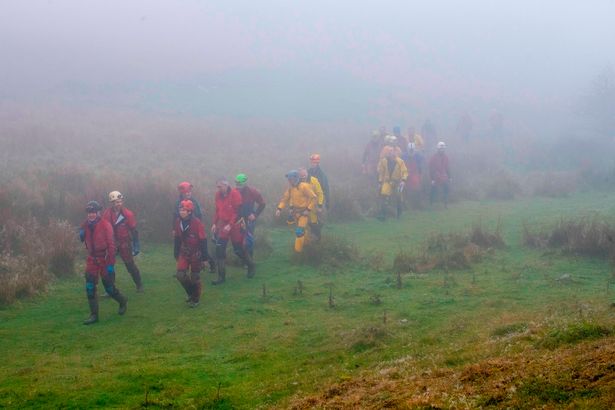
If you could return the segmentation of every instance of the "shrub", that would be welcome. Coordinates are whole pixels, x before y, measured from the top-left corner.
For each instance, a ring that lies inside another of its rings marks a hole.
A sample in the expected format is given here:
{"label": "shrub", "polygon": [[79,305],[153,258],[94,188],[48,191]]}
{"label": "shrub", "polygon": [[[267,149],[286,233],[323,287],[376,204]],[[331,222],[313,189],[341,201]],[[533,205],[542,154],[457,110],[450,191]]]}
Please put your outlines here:
{"label": "shrub", "polygon": [[33,296],[45,290],[47,285],[51,281],[51,276],[44,269],[42,265],[33,263],[24,256],[14,256],[7,253],[0,254],[0,305],[9,305],[13,303],[18,299]]}
{"label": "shrub", "polygon": [[20,298],[32,296],[45,290],[47,285],[53,278],[71,275],[75,273],[75,260],[78,250],[75,230],[65,221],[50,220],[47,225],[42,225],[34,218],[28,218],[22,221],[12,219],[7,221],[0,231],[0,252],[2,256],[0,263],[0,303],[9,304]]}
{"label": "shrub", "polygon": [[604,326],[594,323],[585,321],[583,322],[569,324],[564,327],[555,329],[550,332],[538,343],[539,347],[543,347],[549,349],[554,349],[562,345],[577,343],[581,341],[595,339],[608,336],[612,334],[613,330]]}
{"label": "shrub", "polygon": [[340,268],[359,260],[359,253],[357,247],[352,243],[346,239],[338,236],[323,236],[320,241],[310,241],[305,245],[302,253],[294,254],[293,259],[294,262],[314,266],[324,266],[328,268]]}
{"label": "shrub", "polygon": [[479,224],[474,225],[467,233],[436,234],[429,237],[418,254],[414,254],[402,249],[396,255],[393,264],[394,273],[425,272],[435,268],[450,269],[464,269],[481,260],[489,249],[505,247],[505,243],[501,235],[501,225],[499,224],[493,232],[488,231]]}
{"label": "shrub", "polygon": [[589,256],[606,257],[613,256],[615,245],[615,226],[604,220],[597,217],[585,217],[574,220],[560,220],[553,228],[533,231],[525,224],[523,234],[523,242],[526,246],[536,248],[560,248],[565,252]]}

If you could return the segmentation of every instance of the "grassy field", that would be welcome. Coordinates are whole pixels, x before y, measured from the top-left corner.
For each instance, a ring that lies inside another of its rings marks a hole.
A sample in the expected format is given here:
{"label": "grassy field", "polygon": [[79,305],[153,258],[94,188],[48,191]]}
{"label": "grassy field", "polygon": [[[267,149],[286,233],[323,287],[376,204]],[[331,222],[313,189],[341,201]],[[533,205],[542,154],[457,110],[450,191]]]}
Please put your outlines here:
{"label": "grassy field", "polygon": [[[206,272],[202,304],[196,309],[187,309],[180,285],[175,281],[171,244],[143,244],[143,254],[138,257],[147,293],[137,295],[123,266],[118,266],[118,285],[129,298],[128,313],[123,318],[116,314],[117,304],[111,300],[101,300],[101,321],[92,327],[80,325],[88,311],[81,277],[55,282],[46,296],[0,310],[0,407],[15,408],[171,407],[190,408],[255,408],[288,405],[292,399],[315,393],[331,383],[347,380],[377,367],[380,363],[411,357],[420,370],[438,366],[453,368],[526,346],[522,344],[511,345],[495,337],[506,330],[531,326],[545,333],[563,324],[584,321],[615,325],[615,310],[609,307],[615,293],[608,285],[613,270],[608,261],[526,249],[521,246],[522,224],[549,225],[560,218],[597,213],[607,216],[615,215],[615,194],[592,193],[557,199],[527,199],[505,202],[462,202],[445,209],[406,214],[400,219],[381,223],[372,219],[353,223],[327,226],[323,234],[347,237],[358,247],[363,260],[341,269],[321,269],[290,263],[291,231],[280,228],[267,229],[274,251],[266,258],[259,258],[257,276],[249,281],[238,267],[230,268],[230,280],[220,288],[208,285],[213,276]],[[404,276],[400,290],[390,267],[398,251],[418,247],[432,233],[461,231],[478,222],[493,228],[500,220],[507,248],[495,251],[471,269]],[[556,279],[568,273],[574,282],[561,285]],[[328,306],[331,293],[336,307]],[[302,282],[302,292],[297,292],[298,281]]]}

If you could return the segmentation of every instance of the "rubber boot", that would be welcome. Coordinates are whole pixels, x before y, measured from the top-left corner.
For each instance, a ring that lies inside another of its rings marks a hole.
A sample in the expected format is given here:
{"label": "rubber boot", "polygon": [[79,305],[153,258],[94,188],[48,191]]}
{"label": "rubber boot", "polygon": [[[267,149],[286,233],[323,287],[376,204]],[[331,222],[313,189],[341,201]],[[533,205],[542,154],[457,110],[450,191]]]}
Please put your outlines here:
{"label": "rubber boot", "polygon": [[247,267],[247,277],[252,279],[255,275],[255,264],[252,258],[248,253],[244,251],[240,257],[241,257],[241,259]]}
{"label": "rubber boot", "polygon": [[118,314],[120,315],[124,315],[126,313],[127,309],[127,298],[123,295],[121,294],[119,290],[116,290],[114,295],[112,295],[113,299],[117,301],[119,304]]}
{"label": "rubber boot", "polygon": [[208,258],[209,266],[209,272],[212,273],[216,273],[217,271],[217,265],[215,259],[211,257]]}
{"label": "rubber boot", "polygon": [[142,280],[139,269],[138,268],[134,262],[130,262],[125,264],[127,270],[130,274],[136,286],[137,292],[139,293],[143,293],[143,289]]}
{"label": "rubber boot", "polygon": [[202,289],[202,285],[200,281],[201,280],[198,281],[193,283],[191,301],[189,302],[189,306],[190,308],[194,308],[198,306]]}
{"label": "rubber boot", "polygon": [[88,301],[90,309],[90,316],[82,323],[85,325],[90,325],[98,322],[98,301],[96,297],[92,298],[88,298]]}
{"label": "rubber boot", "polygon": [[225,267],[225,259],[221,259],[217,261],[218,280],[212,281],[212,285],[218,285],[224,283],[225,281],[226,272]]}
{"label": "rubber boot", "polygon": [[311,231],[312,235],[316,241],[319,241],[321,238],[321,225],[320,223],[316,223],[311,225]]}

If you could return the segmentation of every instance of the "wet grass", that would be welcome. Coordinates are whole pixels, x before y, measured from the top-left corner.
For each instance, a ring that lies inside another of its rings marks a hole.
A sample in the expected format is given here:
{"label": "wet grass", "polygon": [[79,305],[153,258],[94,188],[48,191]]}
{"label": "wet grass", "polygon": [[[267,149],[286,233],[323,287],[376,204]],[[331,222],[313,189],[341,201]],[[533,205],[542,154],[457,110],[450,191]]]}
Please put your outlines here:
{"label": "wet grass", "polygon": [[[203,300],[198,309],[187,309],[182,291],[172,275],[174,268],[171,244],[145,244],[138,261],[145,279],[146,293],[137,295],[124,268],[118,265],[118,283],[129,298],[128,315],[119,318],[114,301],[101,300],[101,322],[87,328],[80,323],[88,315],[82,280],[72,277],[56,281],[46,296],[0,310],[0,407],[137,408],[141,407],[246,408],[284,406],[291,397],[316,391],[333,382],[350,378],[385,361],[411,356],[418,366],[456,366],[477,360],[491,352],[476,351],[475,344],[494,335],[508,335],[517,330],[511,323],[539,323],[548,330],[552,323],[577,323],[580,315],[591,323],[608,326],[593,318],[612,320],[606,307],[614,296],[605,287],[611,271],[607,260],[558,255],[545,257],[541,251],[525,248],[521,243],[523,221],[556,222],[559,218],[590,209],[607,214],[615,211],[615,196],[588,195],[507,202],[459,203],[447,209],[406,214],[398,221],[379,222],[371,219],[355,223],[326,226],[322,234],[345,238],[360,255],[331,269],[290,262],[293,236],[285,227],[268,231],[272,252],[266,257],[257,253],[258,268],[256,277],[248,281],[240,267],[230,267],[228,282],[220,288],[208,285],[213,275],[206,273]],[[501,224],[501,235],[508,247],[495,250],[474,266],[452,272],[436,269],[427,275],[404,275],[401,288],[392,267],[394,256],[402,249],[414,250],[430,235],[466,231],[479,221],[490,230]],[[576,279],[572,285],[555,285],[553,279],[568,271]],[[363,262],[372,256],[380,261],[376,266]],[[533,346],[537,338],[528,340],[528,346]],[[263,284],[268,292],[263,298]]]}

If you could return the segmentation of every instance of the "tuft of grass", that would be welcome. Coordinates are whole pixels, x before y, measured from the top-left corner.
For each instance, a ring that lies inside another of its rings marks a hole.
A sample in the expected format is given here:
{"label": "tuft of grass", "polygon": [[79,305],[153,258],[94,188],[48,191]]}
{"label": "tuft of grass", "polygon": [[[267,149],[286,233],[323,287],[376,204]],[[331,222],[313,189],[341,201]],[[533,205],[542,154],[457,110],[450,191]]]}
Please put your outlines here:
{"label": "tuft of grass", "polygon": [[324,266],[328,268],[340,268],[358,262],[360,258],[358,248],[351,242],[343,237],[332,235],[322,236],[320,241],[311,241],[306,244],[302,253],[293,255],[293,262],[313,266]]}
{"label": "tuft of grass", "polygon": [[598,217],[583,217],[575,219],[560,219],[558,223],[551,228],[539,230],[532,230],[525,224],[523,230],[523,242],[525,246],[533,248],[559,248],[568,253],[606,258],[615,254],[615,226],[610,222]]}
{"label": "tuft of grass", "polygon": [[494,337],[503,337],[519,333],[524,332],[528,327],[526,323],[514,323],[506,325],[500,326],[494,329],[490,334]]}
{"label": "tuft of grass", "polygon": [[578,343],[578,342],[606,337],[612,334],[613,330],[602,325],[586,321],[569,324],[562,328],[552,329],[543,339],[538,342],[538,346],[549,349],[554,349],[562,345]]}

